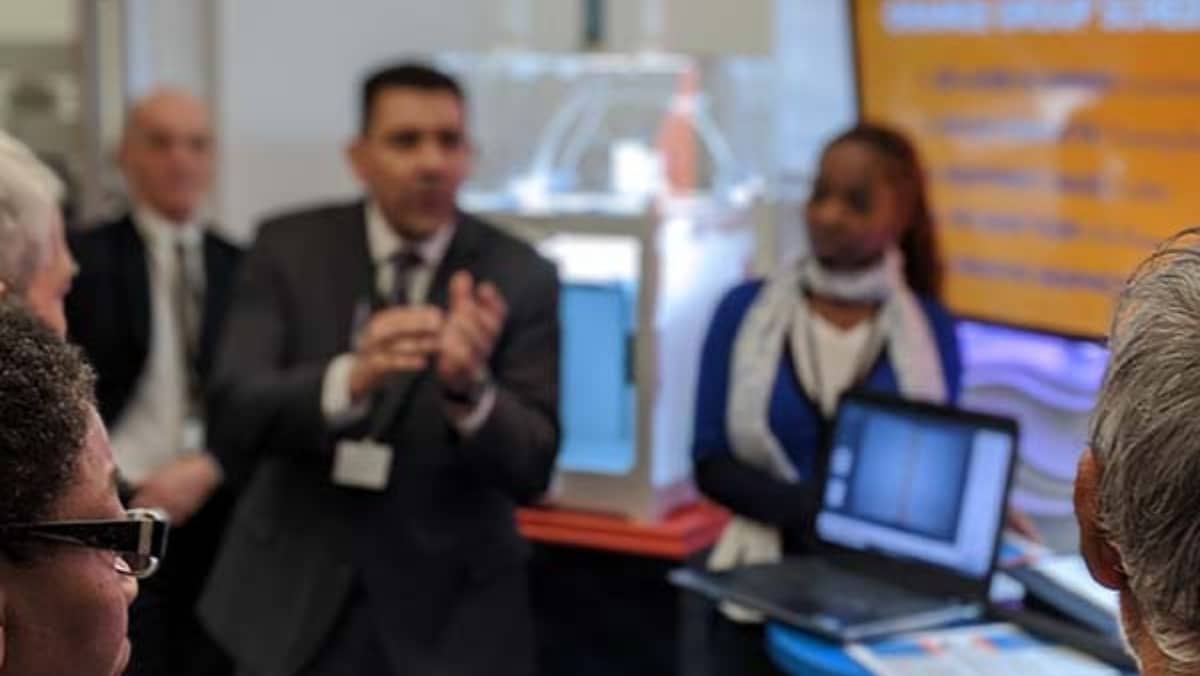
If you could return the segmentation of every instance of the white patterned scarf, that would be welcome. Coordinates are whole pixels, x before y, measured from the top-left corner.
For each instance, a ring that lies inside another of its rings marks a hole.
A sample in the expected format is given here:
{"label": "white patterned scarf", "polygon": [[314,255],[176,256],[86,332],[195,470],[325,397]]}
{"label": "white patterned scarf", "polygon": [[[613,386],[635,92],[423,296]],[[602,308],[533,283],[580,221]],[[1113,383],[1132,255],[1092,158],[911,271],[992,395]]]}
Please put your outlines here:
{"label": "white patterned scarf", "polygon": [[[823,269],[814,258],[804,258],[768,277],[741,324],[733,347],[726,422],[733,453],[741,461],[786,482],[796,482],[802,478],[769,426],[770,400],[785,348],[790,346],[797,377],[811,401],[819,402],[822,398],[812,364],[820,357],[811,353],[812,343],[790,335],[793,326],[803,326],[811,320],[803,288],[822,296],[846,301],[882,303],[876,318],[876,340],[868,343],[868,364],[873,365],[881,348],[890,355],[900,391],[907,398],[935,403],[946,403],[947,393],[939,353],[928,318],[904,279],[902,254],[892,248],[875,267],[847,274]],[[782,540],[777,529],[740,516],[731,520],[708,560],[710,570],[723,570],[742,565],[776,562],[782,558]],[[748,621],[759,619],[753,614],[727,604],[722,607],[733,620]],[[821,411],[818,403],[818,413],[831,418],[833,411]]]}

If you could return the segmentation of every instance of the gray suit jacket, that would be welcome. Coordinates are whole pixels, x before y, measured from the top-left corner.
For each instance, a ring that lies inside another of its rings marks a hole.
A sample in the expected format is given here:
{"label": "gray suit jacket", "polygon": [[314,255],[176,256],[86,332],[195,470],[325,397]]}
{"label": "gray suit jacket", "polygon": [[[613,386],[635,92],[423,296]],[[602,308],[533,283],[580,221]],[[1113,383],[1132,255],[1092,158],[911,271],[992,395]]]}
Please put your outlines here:
{"label": "gray suit jacket", "polygon": [[[497,285],[509,305],[509,315],[490,364],[498,389],[495,407],[480,431],[463,440],[446,418],[440,386],[432,371],[398,379],[384,397],[386,440],[395,450],[391,481],[383,494],[336,487],[330,480],[332,449],[340,435],[326,426],[319,406],[324,373],[332,358],[349,350],[355,308],[371,296],[372,267],[368,255],[363,205],[359,202],[286,215],[266,222],[245,262],[219,350],[210,396],[210,434],[230,480],[245,489],[200,608],[206,624],[241,666],[264,676],[291,676],[324,645],[353,588],[366,594],[376,626],[395,640],[395,651],[423,653],[409,662],[429,673],[494,673],[496,665],[484,630],[454,631],[456,641],[474,644],[478,663],[442,670],[437,657],[456,648],[442,645],[448,625],[481,627],[494,622],[530,623],[523,597],[515,607],[495,607],[499,595],[480,592],[496,579],[510,579],[522,595],[527,548],[514,527],[513,505],[537,498],[548,484],[558,447],[558,283],[554,268],[525,244],[464,213],[432,285],[429,301],[445,307],[449,275],[462,268]],[[464,612],[477,618],[464,623]]]}

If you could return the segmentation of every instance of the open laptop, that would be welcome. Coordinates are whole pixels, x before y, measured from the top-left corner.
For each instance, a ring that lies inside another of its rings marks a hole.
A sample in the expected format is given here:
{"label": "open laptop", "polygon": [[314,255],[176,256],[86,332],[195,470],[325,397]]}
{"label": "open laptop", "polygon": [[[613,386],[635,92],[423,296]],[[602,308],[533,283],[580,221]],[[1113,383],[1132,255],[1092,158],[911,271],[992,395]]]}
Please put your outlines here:
{"label": "open laptop", "polygon": [[853,641],[897,632],[929,628],[982,615],[995,564],[1017,448],[1017,426],[1012,420],[855,392],[842,399],[830,436],[822,504],[815,523],[817,549],[813,556],[790,559],[778,564],[750,566],[719,573],[685,569],[672,572],[672,582],[716,599],[733,601],[776,619],[834,640]]}

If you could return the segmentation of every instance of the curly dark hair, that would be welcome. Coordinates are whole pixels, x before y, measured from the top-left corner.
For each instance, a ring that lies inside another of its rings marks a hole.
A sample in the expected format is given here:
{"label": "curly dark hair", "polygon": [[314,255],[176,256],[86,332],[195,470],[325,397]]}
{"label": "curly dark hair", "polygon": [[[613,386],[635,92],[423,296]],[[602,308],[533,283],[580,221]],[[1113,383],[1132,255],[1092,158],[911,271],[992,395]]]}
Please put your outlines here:
{"label": "curly dark hair", "polygon": [[0,301],[0,486],[0,525],[36,522],[47,518],[56,503],[72,484],[75,468],[89,429],[94,402],[94,376],[78,349],[70,346],[20,304],[10,301]]}
{"label": "curly dark hair", "polygon": [[866,145],[891,165],[888,174],[906,194],[910,211],[899,246],[905,257],[905,275],[909,286],[917,294],[937,299],[941,297],[943,264],[927,193],[925,173],[918,151],[910,139],[900,131],[877,123],[863,122],[834,138],[826,147],[826,153],[833,147],[846,142],[857,142]]}

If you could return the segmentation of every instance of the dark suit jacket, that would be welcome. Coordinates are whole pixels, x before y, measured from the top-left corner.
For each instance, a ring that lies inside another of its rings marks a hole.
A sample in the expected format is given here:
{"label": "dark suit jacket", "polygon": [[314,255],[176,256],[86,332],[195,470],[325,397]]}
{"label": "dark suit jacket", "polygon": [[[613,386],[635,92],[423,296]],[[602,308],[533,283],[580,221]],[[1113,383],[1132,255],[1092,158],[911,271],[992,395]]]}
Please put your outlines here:
{"label": "dark suit jacket", "polygon": [[[130,216],[84,231],[72,233],[68,240],[70,248],[81,269],[65,304],[70,339],[84,350],[97,375],[97,395],[100,413],[107,425],[114,425],[134,395],[149,353],[151,322],[151,298],[145,246]],[[196,367],[202,379],[208,376],[219,331],[229,304],[231,288],[241,255],[240,248],[207,231],[203,241],[206,291],[199,352]]]}
{"label": "dark suit jacket", "polygon": [[[530,667],[522,645],[503,645],[512,628],[528,625],[523,572],[528,549],[515,530],[513,505],[539,497],[548,484],[558,447],[558,284],[555,269],[525,244],[472,217],[460,214],[456,233],[433,281],[429,301],[445,308],[450,274],[462,268],[497,285],[509,305],[509,315],[489,365],[499,389],[493,411],[475,436],[461,439],[444,414],[444,398],[434,372],[399,378],[385,397],[396,403],[383,436],[395,451],[389,487],[382,494],[336,487],[329,478],[335,435],[324,422],[320,405],[323,377],[332,358],[350,350],[355,308],[373,295],[363,204],[355,203],[287,215],[265,223],[243,269],[210,391],[210,431],[230,477],[247,485],[200,610],[208,625],[242,667],[262,676],[291,676],[323,646],[354,589],[365,595],[375,623],[402,673],[459,674],[527,673]],[[513,594],[484,593],[500,579],[512,581]],[[516,657],[515,671],[505,671],[505,651]]]}

